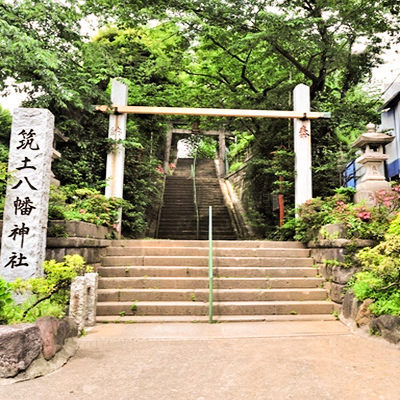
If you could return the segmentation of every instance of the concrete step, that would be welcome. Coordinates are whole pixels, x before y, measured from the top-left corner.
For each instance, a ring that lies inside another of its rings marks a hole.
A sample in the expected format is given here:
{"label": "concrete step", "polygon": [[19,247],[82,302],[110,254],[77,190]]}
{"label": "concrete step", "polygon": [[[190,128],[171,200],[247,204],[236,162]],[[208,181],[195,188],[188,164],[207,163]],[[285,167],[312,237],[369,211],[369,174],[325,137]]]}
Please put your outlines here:
{"label": "concrete step", "polygon": [[[196,229],[188,229],[187,226],[179,224],[179,222],[175,225],[175,229],[179,227],[179,232],[173,232],[170,226],[165,225],[161,225],[159,229],[159,233],[167,234],[171,236],[178,237],[187,237],[184,235],[196,233]],[[213,233],[213,237],[217,240],[221,239],[228,240],[234,240],[237,238],[232,231],[222,227],[219,229],[215,229]],[[208,236],[208,232],[200,229],[199,232],[199,239],[204,238],[204,241]]]}
{"label": "concrete step", "polygon": [[[290,314],[288,315],[214,315],[213,321],[220,323],[225,322],[287,322],[291,321],[295,322],[302,321],[335,321],[336,319],[334,315],[330,314]],[[152,316],[124,315],[126,316],[114,315],[106,315],[104,316],[97,316],[96,321],[98,323],[208,323],[209,321],[208,316],[190,316],[174,315]]]}
{"label": "concrete step", "polygon": [[[185,214],[187,219],[187,217],[191,218],[191,220],[196,221],[196,214],[194,208],[191,210],[187,210],[183,213],[179,211],[174,210],[173,212],[167,209],[163,209],[163,212],[165,212],[165,216],[163,218],[163,222],[166,221],[171,223],[175,222],[176,218],[183,218],[181,217],[184,213]],[[222,222],[226,223],[226,215],[217,215],[213,217],[213,227],[217,222]],[[199,215],[199,217],[202,221],[207,220],[207,225],[208,223],[208,214],[206,215]]]}
{"label": "concrete step", "polygon": [[178,204],[182,204],[186,205],[194,204],[194,199],[193,195],[177,196],[170,196],[166,195],[165,197],[164,195],[164,204],[170,204],[168,203]]}
{"label": "concrete step", "polygon": [[[108,247],[106,253],[107,256],[134,256],[138,255],[167,256],[208,256],[208,248],[204,247],[139,247]],[[249,248],[219,248],[221,247],[215,249],[213,253],[215,257],[287,257],[302,257],[300,258],[309,257],[310,249],[287,249]]]}
{"label": "concrete step", "polygon": [[[280,315],[295,314],[315,314],[332,313],[333,309],[333,304],[327,301],[256,301],[244,302],[214,302],[214,313],[218,315],[257,315],[276,314]],[[97,315],[119,315],[121,312],[127,315],[207,315],[208,311],[208,303],[204,302],[165,302],[161,301],[157,302],[144,302],[100,302],[97,306]]]}
{"label": "concrete step", "polygon": [[[174,223],[166,223],[165,221],[161,222],[159,227],[159,231],[170,231],[170,232],[177,229],[178,228],[183,231],[188,232],[194,232],[196,231],[196,227],[194,222],[192,223],[189,222],[184,220],[177,219]],[[194,224],[194,229],[193,227]]]}
{"label": "concrete step", "polygon": [[[208,277],[208,267],[158,267],[160,266],[147,267],[141,266],[137,267],[121,267],[112,266],[108,267],[99,267],[98,271],[101,277],[144,277],[148,276],[153,277]],[[318,272],[317,268],[307,267],[289,267],[285,268],[269,267],[249,267],[245,268],[241,267],[218,267],[214,269],[214,277],[257,277],[261,278],[272,277],[316,277]]]}
{"label": "concrete step", "polygon": [[[115,289],[102,289],[98,291],[98,302],[118,302],[151,301],[180,301],[207,302],[209,294],[208,289],[128,289],[121,290]],[[227,301],[297,301],[326,300],[327,296],[325,289],[315,288],[317,289],[218,289],[214,291],[214,301],[218,302]]]}
{"label": "concrete step", "polygon": [[[168,228],[174,233],[178,233],[181,231],[177,228],[183,227],[189,230],[196,231],[196,222],[194,221],[192,222],[188,221],[188,218],[184,218],[184,216],[180,216],[169,222],[167,221],[160,221],[160,227]],[[221,222],[214,224],[213,229],[213,238],[217,234],[223,232],[234,232],[231,226]],[[199,226],[203,233],[208,233],[208,221],[199,221]]]}
{"label": "concrete step", "polygon": [[[150,289],[193,289],[208,288],[208,278],[204,277],[133,277],[99,277],[99,289],[131,289],[135,288]],[[317,277],[269,277],[261,278],[226,277],[214,279],[214,289],[265,289],[288,288],[306,288],[310,289],[323,287],[324,279]]]}
{"label": "concrete step", "polygon": [[[119,246],[124,247],[184,247],[208,247],[208,241],[202,240],[169,240],[161,239],[163,240],[151,239],[132,239],[130,240],[113,240],[113,247]],[[277,248],[281,249],[288,248],[297,248],[304,249],[305,247],[302,243],[293,241],[275,241],[261,240],[253,241],[255,240],[243,241],[237,240],[235,241],[214,241],[213,245],[215,249],[220,248],[264,248]]]}
{"label": "concrete step", "polygon": [[[208,256],[119,256],[107,256],[102,258],[102,265],[105,266],[185,266],[208,266]],[[214,263],[215,267],[229,267],[233,266],[244,267],[309,267],[313,266],[313,260],[310,258],[302,257],[214,257]]]}
{"label": "concrete step", "polygon": [[[165,227],[169,227],[172,229],[176,230],[178,226],[182,226],[190,228],[192,230],[196,230],[196,222],[192,215],[188,215],[185,217],[184,215],[180,215],[175,218],[169,218],[169,220],[162,220],[159,225]],[[218,232],[224,230],[228,231],[232,231],[231,226],[226,224],[226,221],[218,221],[213,224],[213,235]],[[199,227],[206,233],[208,233],[208,218],[207,221],[199,221]]]}
{"label": "concrete step", "polygon": [[[158,237],[162,239],[185,240],[192,240],[196,239],[197,236],[196,236],[195,232],[191,233],[182,233],[184,234],[176,233],[172,233],[168,230],[169,231],[164,231],[160,233],[159,233]],[[214,239],[217,240],[229,240],[233,241],[237,239],[236,235],[231,232],[226,232],[228,233],[217,233],[213,235]],[[206,240],[208,237],[208,233],[204,233],[199,235],[199,239],[202,240]]]}

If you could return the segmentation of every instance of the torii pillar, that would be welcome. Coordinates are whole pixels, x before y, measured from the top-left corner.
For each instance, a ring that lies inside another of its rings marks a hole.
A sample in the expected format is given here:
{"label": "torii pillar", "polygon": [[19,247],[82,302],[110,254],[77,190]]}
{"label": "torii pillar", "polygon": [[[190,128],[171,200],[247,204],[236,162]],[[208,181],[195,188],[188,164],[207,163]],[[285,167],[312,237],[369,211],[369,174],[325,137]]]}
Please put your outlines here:
{"label": "torii pillar", "polygon": [[[107,154],[106,175],[106,181],[105,196],[111,198],[109,197],[123,198],[124,165],[125,159],[125,146],[121,143],[117,142],[111,152]],[[108,138],[118,141],[126,140],[126,128],[127,114],[125,113],[120,114],[114,113],[109,116],[109,125]],[[127,105],[128,97],[128,86],[117,80],[112,80],[111,97],[111,103],[114,105]],[[116,230],[118,238],[120,238],[121,234],[122,211],[120,208]]]}
{"label": "torii pillar", "polygon": [[164,162],[164,170],[165,174],[167,174],[169,170],[169,166],[170,156],[172,141],[173,128],[172,124],[170,124],[167,132],[165,145]]}
{"label": "torii pillar", "polygon": [[[311,140],[311,124],[309,119],[302,119],[294,118],[294,141],[295,163],[295,206],[298,207],[305,202],[312,198],[312,173]],[[303,84],[298,84],[293,91],[293,102],[294,110],[305,114],[310,112],[310,88]]]}

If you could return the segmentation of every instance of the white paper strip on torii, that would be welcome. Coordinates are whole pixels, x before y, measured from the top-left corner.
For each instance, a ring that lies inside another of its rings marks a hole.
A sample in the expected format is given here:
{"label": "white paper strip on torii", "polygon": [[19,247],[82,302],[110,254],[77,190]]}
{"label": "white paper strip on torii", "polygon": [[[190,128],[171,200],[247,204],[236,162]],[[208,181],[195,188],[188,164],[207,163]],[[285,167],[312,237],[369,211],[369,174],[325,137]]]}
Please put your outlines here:
{"label": "white paper strip on torii", "polygon": [[26,279],[43,275],[42,265],[45,258],[51,167],[51,163],[53,151],[54,125],[54,115],[46,109],[30,108],[19,108],[14,111],[13,116],[10,144],[8,170],[11,175],[8,183],[4,210],[1,255],[1,276],[8,281],[12,281],[18,278]]}

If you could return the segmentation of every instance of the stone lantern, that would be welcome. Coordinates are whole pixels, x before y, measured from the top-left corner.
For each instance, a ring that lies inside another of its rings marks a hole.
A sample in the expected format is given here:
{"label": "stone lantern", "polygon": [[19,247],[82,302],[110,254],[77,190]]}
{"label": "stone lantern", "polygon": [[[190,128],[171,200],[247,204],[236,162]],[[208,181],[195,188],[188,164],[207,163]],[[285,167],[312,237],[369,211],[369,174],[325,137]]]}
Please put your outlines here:
{"label": "stone lantern", "polygon": [[361,149],[361,156],[355,161],[358,163],[363,165],[365,172],[360,181],[356,187],[355,202],[365,200],[367,204],[372,204],[372,194],[377,191],[380,190],[390,191],[391,185],[385,178],[384,169],[384,161],[386,161],[388,157],[384,152],[384,146],[394,140],[394,137],[381,133],[377,133],[375,125],[371,123],[367,125],[367,132],[361,135],[351,146]]}

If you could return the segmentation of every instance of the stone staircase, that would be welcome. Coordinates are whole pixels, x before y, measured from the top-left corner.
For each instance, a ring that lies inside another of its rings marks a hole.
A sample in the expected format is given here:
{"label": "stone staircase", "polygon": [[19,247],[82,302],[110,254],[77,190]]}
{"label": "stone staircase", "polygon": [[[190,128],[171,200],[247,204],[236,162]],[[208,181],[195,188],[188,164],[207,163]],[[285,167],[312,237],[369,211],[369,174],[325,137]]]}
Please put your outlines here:
{"label": "stone staircase", "polygon": [[[108,248],[99,271],[99,286],[97,312],[97,322],[206,321],[208,309],[208,241],[172,240],[122,240],[113,242],[113,246]],[[288,319],[332,319],[333,304],[327,300],[327,291],[323,288],[324,280],[319,276],[307,249],[295,242],[247,241],[214,241],[214,314],[217,321],[238,321]]]}
{"label": "stone staircase", "polygon": [[[196,234],[196,216],[194,202],[194,196],[193,181],[191,175],[191,166],[194,159],[179,159],[173,176],[167,176],[163,204],[158,232],[158,238],[165,239],[186,239],[193,240],[197,239]],[[214,160],[198,160],[196,167],[196,176],[197,198],[199,213],[199,239],[208,239],[208,218],[209,206],[213,206],[213,238],[216,240],[233,240],[237,238],[233,228],[228,210],[224,203],[224,201],[216,174]]]}

